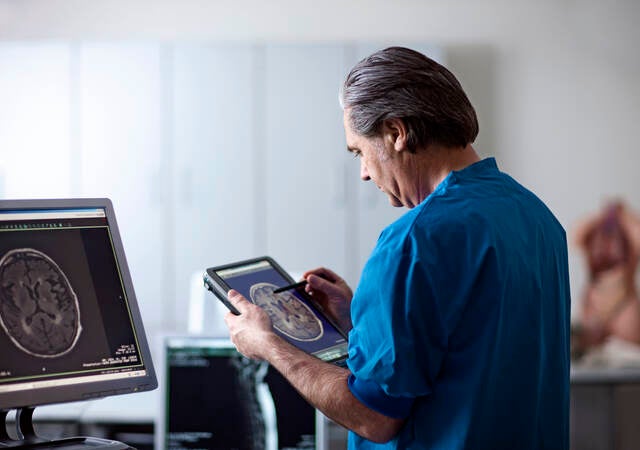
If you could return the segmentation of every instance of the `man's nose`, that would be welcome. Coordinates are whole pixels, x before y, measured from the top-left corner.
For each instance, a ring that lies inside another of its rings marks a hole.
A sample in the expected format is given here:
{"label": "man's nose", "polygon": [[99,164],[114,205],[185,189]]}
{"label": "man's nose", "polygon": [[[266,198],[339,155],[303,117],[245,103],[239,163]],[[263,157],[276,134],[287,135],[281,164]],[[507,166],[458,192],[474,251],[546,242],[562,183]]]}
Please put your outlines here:
{"label": "man's nose", "polygon": [[369,181],[370,179],[370,177],[365,164],[364,163],[364,162],[361,158],[360,163],[360,176],[363,181]]}

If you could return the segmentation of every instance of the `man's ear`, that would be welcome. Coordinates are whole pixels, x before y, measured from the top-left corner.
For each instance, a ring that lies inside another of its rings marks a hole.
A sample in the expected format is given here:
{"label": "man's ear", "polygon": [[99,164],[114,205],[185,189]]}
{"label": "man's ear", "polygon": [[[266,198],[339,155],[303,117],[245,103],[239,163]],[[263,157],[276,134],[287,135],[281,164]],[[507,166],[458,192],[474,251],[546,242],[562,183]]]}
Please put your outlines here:
{"label": "man's ear", "polygon": [[407,149],[407,129],[403,120],[398,118],[391,118],[383,121],[383,134],[385,145],[399,152]]}

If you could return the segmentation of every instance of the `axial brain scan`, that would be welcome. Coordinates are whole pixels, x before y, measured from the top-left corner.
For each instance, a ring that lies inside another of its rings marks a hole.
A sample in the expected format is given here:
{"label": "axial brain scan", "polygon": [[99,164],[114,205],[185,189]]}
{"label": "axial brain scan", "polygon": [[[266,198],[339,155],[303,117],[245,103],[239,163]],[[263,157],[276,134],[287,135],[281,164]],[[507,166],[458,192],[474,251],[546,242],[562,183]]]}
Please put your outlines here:
{"label": "axial brain scan", "polygon": [[314,312],[294,295],[288,291],[276,294],[272,291],[278,287],[270,283],[257,283],[252,286],[250,290],[251,301],[255,304],[262,307],[270,317],[274,328],[289,337],[301,341],[314,341],[321,338],[324,332],[322,323]]}
{"label": "axial brain scan", "polygon": [[31,248],[22,248],[9,251],[0,259],[0,324],[11,340],[20,350],[34,357],[49,358],[58,357],[67,353],[75,346],[81,332],[80,313],[77,296],[63,271],[48,255]]}

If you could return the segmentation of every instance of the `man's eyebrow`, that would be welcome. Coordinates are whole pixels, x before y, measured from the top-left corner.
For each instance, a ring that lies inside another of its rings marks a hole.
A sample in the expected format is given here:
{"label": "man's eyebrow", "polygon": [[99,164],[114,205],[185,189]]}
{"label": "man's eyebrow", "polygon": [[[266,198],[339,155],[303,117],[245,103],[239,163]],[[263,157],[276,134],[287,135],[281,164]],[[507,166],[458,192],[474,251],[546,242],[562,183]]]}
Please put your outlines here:
{"label": "man's eyebrow", "polygon": [[347,145],[346,150],[351,153],[356,153],[358,150],[355,148]]}

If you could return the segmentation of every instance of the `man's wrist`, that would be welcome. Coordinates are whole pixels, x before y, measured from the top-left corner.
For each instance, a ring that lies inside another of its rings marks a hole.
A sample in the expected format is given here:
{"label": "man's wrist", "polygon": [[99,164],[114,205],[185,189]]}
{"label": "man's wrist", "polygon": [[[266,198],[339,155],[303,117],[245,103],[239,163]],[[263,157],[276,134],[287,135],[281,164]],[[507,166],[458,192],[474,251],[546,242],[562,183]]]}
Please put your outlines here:
{"label": "man's wrist", "polygon": [[265,347],[266,355],[264,355],[264,359],[286,376],[300,369],[309,366],[310,360],[316,360],[316,358],[299,349],[275,333],[272,333],[265,337]]}
{"label": "man's wrist", "polygon": [[285,352],[286,346],[289,345],[285,340],[274,332],[270,332],[265,335],[263,339],[264,345],[264,352],[263,359],[272,364],[274,364],[276,359]]}

